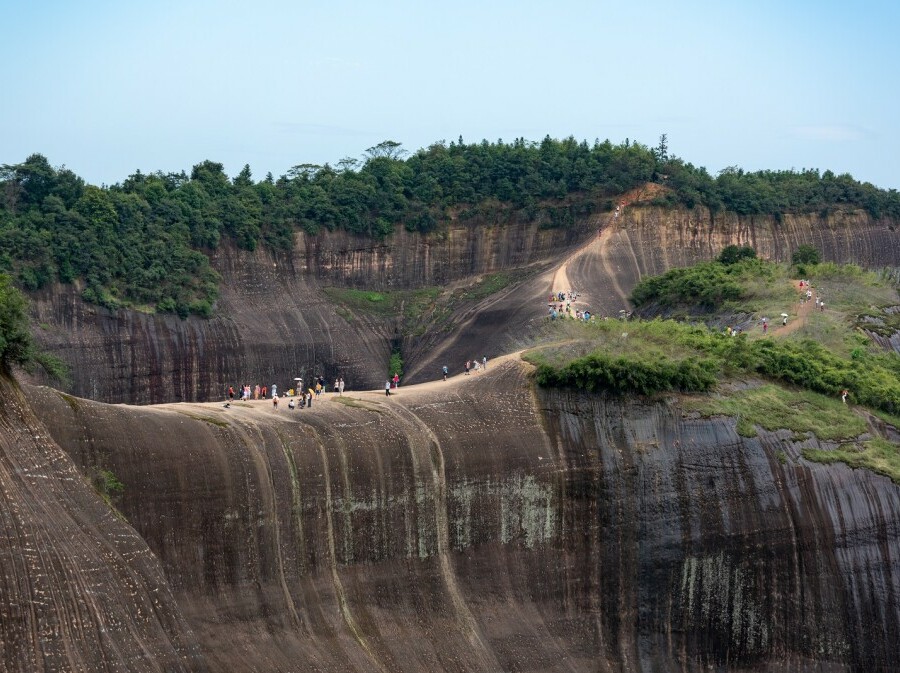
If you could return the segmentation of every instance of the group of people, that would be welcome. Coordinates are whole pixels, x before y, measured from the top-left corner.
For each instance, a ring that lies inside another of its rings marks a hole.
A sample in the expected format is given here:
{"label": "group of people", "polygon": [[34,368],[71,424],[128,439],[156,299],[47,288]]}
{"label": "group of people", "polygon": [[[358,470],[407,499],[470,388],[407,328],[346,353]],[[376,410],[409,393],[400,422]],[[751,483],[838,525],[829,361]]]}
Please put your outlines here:
{"label": "group of people", "polygon": [[595,316],[588,310],[572,309],[572,303],[577,300],[578,296],[577,292],[570,290],[567,292],[557,292],[549,294],[548,303],[548,315],[553,320],[560,318],[573,318],[577,320],[591,321]]}
{"label": "group of people", "polygon": [[[320,397],[326,388],[326,381],[324,376],[319,375],[314,377],[312,385],[304,387],[302,377],[295,378],[295,387],[288,389],[284,396],[291,398],[288,405],[291,410],[298,407],[293,398],[298,396],[299,408],[312,407],[312,399]],[[251,387],[248,383],[238,387],[240,392],[236,392],[234,386],[229,385],[227,389],[227,396],[226,409],[234,401],[236,396],[242,401],[265,399],[271,395],[274,408],[278,409],[279,397],[277,384],[273,384],[270,388],[265,385],[256,385]],[[346,384],[341,376],[334,380],[333,389],[335,394],[342,395]]]}
{"label": "group of people", "polygon": [[[261,386],[258,384],[252,387],[248,384],[244,384],[239,387],[239,393],[238,398],[242,401],[249,401],[251,398],[255,400],[266,398],[268,394],[268,389],[266,385]],[[236,394],[235,388],[230,385],[227,390],[227,395],[230,401],[234,401]],[[273,384],[272,389],[273,397],[277,392],[277,386]]]}
{"label": "group of people", "polygon": [[400,377],[399,374],[395,372],[393,377],[386,379],[384,388],[386,396],[391,396],[391,390],[394,389],[399,388]]}
{"label": "group of people", "polygon": [[[477,372],[483,368],[486,370],[487,366],[487,359],[485,355],[480,362],[477,358],[472,360],[466,360],[464,367],[464,371],[465,375],[469,375],[473,371]],[[444,366],[444,377],[446,381],[447,369]]]}

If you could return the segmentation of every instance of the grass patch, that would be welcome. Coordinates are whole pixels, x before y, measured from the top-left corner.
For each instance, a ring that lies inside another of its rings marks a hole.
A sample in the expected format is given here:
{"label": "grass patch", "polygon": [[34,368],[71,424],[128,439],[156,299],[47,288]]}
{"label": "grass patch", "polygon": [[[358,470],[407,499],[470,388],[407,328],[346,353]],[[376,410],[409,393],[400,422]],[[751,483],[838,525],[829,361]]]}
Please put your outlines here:
{"label": "grass patch", "polygon": [[[223,428],[229,426],[229,422],[216,418],[199,414],[196,414],[184,411],[177,411],[179,414],[204,422]],[[232,403],[233,407],[236,403]]]}
{"label": "grass patch", "polygon": [[860,443],[846,443],[833,450],[803,449],[802,456],[811,462],[828,463],[843,462],[853,468],[864,468],[888,477],[896,483],[900,484],[900,446],[881,438],[876,438]]}
{"label": "grass patch", "polygon": [[67,394],[59,391],[56,391],[59,396],[65,401],[74,412],[79,412],[79,404],[78,399],[73,396]]}
{"label": "grass patch", "polygon": [[98,466],[91,471],[90,477],[90,481],[95,491],[119,519],[126,520],[114,503],[114,499],[121,495],[125,489],[124,485],[112,471]]}
{"label": "grass patch", "polygon": [[364,402],[358,398],[354,398],[347,396],[338,396],[332,398],[332,400],[348,407],[361,409],[376,413],[381,414],[384,412],[377,407],[377,403]]}
{"label": "grass patch", "polygon": [[399,301],[399,293],[393,292],[385,292],[385,293],[347,288],[328,287],[323,289],[327,297],[335,304],[342,305],[350,314],[361,313],[382,317],[390,317],[396,314]]}
{"label": "grass patch", "polygon": [[[736,417],[738,421],[738,433],[744,436],[754,436],[756,426],[770,431],[785,429],[798,433],[812,433],[822,440],[843,440],[856,438],[866,431],[866,423],[848,407],[839,401],[811,391],[789,390],[773,384],[768,384],[759,387],[735,392],[726,397],[722,396],[687,399],[684,403],[685,409],[706,416],[722,415]],[[752,428],[753,434],[748,434]]]}

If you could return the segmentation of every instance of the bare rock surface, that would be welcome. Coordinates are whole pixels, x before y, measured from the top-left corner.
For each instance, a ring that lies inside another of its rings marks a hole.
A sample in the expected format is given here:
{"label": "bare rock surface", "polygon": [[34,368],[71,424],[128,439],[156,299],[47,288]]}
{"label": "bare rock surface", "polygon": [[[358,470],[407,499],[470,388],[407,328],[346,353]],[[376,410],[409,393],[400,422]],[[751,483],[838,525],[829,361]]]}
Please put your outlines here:
{"label": "bare rock surface", "polygon": [[0,670],[5,673],[55,671],[111,672],[134,671],[207,671],[197,643],[172,594],[160,564],[143,539],[93,492],[69,457],[59,447],[36,418],[18,386],[0,376]]}
{"label": "bare rock surface", "polygon": [[[47,434],[87,473],[100,468],[113,472],[126,487],[113,501],[160,562],[165,580],[209,671],[889,671],[900,658],[900,487],[867,471],[808,463],[799,455],[803,446],[820,446],[814,438],[798,441],[787,432],[762,432],[752,440],[736,435],[734,419],[688,417],[675,399],[642,400],[533,389],[526,366],[514,356],[491,361],[486,372],[402,388],[389,397],[381,390],[324,396],[307,409],[273,408],[271,401],[126,407],[64,397],[53,389],[28,387],[27,395]],[[25,633],[9,630],[5,650],[25,658],[36,646]],[[54,533],[47,548],[62,544]],[[152,588],[138,588],[136,601]]]}

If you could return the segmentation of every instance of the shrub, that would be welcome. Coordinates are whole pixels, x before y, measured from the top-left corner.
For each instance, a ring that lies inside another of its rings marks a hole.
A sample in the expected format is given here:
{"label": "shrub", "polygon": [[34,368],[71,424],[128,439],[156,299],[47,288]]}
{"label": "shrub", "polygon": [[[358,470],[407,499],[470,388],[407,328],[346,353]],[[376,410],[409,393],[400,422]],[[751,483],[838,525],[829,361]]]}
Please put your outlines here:
{"label": "shrub", "polygon": [[820,263],[820,254],[815,248],[807,244],[803,244],[796,249],[792,255],[792,263],[795,265],[814,265]]}
{"label": "shrub", "polygon": [[731,265],[746,259],[754,259],[757,255],[755,249],[749,246],[744,246],[730,245],[723,249],[717,259],[721,263],[727,265]]}

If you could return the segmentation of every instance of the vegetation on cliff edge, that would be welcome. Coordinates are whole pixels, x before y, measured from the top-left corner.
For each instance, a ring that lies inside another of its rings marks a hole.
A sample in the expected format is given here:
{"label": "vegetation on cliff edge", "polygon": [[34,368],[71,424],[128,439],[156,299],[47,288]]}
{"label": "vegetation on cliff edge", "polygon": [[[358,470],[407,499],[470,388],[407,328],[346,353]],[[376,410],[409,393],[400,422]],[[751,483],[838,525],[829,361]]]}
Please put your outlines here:
{"label": "vegetation on cliff edge", "polygon": [[[718,261],[678,270],[642,282],[635,291],[640,304],[662,310],[681,306],[693,322],[667,319],[603,320],[588,323],[570,320],[548,321],[542,339],[554,342],[531,349],[524,357],[535,365],[538,385],[623,394],[675,391],[690,393],[713,391],[722,380],[769,381],[767,385],[690,399],[685,407],[707,414],[731,415],[738,419],[738,433],[754,437],[757,427],[814,433],[820,440],[843,440],[840,450],[828,451],[829,460],[844,460],[837,455],[852,457],[851,464],[865,466],[888,475],[900,483],[900,460],[897,446],[888,441],[867,440],[865,415],[870,413],[896,427],[900,426],[900,354],[882,351],[860,328],[877,321],[886,326],[900,302],[895,282],[884,275],[864,271],[852,265],[805,264],[805,270],[819,297],[827,297],[828,308],[814,311],[809,305],[797,329],[779,336],[777,328],[764,333],[756,306],[770,306],[788,296],[796,303],[801,296],[789,276],[797,270],[747,257],[728,264]],[[718,326],[725,316],[741,315],[743,330],[736,336]],[[725,300],[709,299],[724,286],[731,288]],[[848,389],[851,405],[841,404],[840,393]],[[808,459],[818,459],[820,453],[809,451]]]}
{"label": "vegetation on cliff edge", "polygon": [[41,365],[54,379],[63,380],[67,377],[67,369],[60,360],[41,351],[36,347],[30,331],[26,299],[20,291],[12,285],[11,278],[6,274],[0,273],[0,373],[9,375],[15,365],[31,371],[35,365]]}
{"label": "vegetation on cliff edge", "polygon": [[538,223],[542,227],[570,227],[597,210],[611,209],[617,196],[649,181],[666,186],[654,203],[664,206],[705,207],[744,214],[823,213],[840,208],[865,209],[871,216],[900,218],[900,195],[826,170],[747,172],[733,167],[715,176],[669,154],[665,136],[655,148],[631,142],[555,140],[548,137],[540,142],[438,142],[407,157],[397,142],[387,141],[368,149],[362,159],[346,158],[334,165],[299,164],[277,180],[270,174],[255,182],[248,166],[230,179],[219,162],[202,161],[188,173],[137,173],[110,187],[89,186],[69,168],[54,168],[45,157],[36,153],[20,163],[0,167],[0,271],[11,273],[19,286],[30,291],[54,282],[77,283],[84,300],[113,309],[121,307],[209,316],[217,299],[218,279],[208,259],[224,239],[250,251],[261,245],[277,251],[291,249],[294,231],[346,230],[360,236],[382,238],[399,227],[428,233],[454,218],[496,223],[519,219]]}

